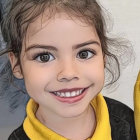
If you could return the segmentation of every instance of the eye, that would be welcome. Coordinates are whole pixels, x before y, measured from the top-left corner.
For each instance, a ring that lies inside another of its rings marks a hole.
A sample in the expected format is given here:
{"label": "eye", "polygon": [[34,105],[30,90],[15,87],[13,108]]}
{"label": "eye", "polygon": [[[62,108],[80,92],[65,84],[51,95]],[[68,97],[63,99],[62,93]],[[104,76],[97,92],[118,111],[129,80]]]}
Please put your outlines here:
{"label": "eye", "polygon": [[47,52],[43,53],[41,53],[36,55],[34,58],[34,60],[36,60],[43,63],[51,61],[55,59],[53,55],[51,53]]}
{"label": "eye", "polygon": [[91,50],[83,50],[78,53],[78,58],[85,59],[89,59],[95,55],[95,51]]}

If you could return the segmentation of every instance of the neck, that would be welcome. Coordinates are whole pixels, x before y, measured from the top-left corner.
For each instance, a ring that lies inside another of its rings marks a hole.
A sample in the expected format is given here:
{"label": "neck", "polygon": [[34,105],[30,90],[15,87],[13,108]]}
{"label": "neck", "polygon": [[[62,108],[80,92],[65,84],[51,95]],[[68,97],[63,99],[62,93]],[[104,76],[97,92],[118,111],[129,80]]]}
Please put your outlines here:
{"label": "neck", "polygon": [[40,122],[50,129],[59,134],[65,137],[66,138],[73,140],[83,140],[92,136],[94,132],[96,125],[96,121],[95,114],[93,108],[89,105],[84,112],[77,116],[71,117],[69,118],[57,116],[58,117],[53,118],[51,114],[50,116],[49,113],[44,113],[40,107],[38,109],[36,113],[36,116]]}

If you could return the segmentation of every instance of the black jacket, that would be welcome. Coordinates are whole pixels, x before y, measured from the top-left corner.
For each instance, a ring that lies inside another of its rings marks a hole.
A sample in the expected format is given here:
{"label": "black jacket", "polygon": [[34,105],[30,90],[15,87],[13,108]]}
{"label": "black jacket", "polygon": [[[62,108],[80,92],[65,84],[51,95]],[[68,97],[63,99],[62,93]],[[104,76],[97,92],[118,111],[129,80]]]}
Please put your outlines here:
{"label": "black jacket", "polygon": [[[110,119],[111,128],[112,140],[137,140],[136,135],[134,121],[134,114],[132,109],[116,100],[105,97],[106,102],[108,107]],[[23,125],[20,126],[20,127],[13,131],[13,132],[8,139],[9,140],[29,140],[29,139],[25,133],[23,129]]]}

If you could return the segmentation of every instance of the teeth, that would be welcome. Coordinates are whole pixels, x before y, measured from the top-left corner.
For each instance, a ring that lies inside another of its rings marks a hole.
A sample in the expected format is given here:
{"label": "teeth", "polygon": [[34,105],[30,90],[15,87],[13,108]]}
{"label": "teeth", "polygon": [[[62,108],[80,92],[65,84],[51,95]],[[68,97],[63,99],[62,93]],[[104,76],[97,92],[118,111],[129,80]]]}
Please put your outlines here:
{"label": "teeth", "polygon": [[79,95],[80,93],[80,91],[78,91],[77,90],[76,95]]}
{"label": "teeth", "polygon": [[56,95],[60,96],[62,94],[60,92],[56,92],[55,91]]}
{"label": "teeth", "polygon": [[66,93],[62,92],[54,92],[55,95],[62,97],[74,97],[80,95],[83,91],[85,89],[83,89],[79,90],[70,92],[64,92]]}
{"label": "teeth", "polygon": [[66,92],[65,95],[65,97],[70,97],[70,95],[71,97],[70,92]]}
{"label": "teeth", "polygon": [[72,98],[73,97],[76,96],[76,92],[74,91],[72,92],[71,93]]}
{"label": "teeth", "polygon": [[62,92],[60,96],[63,97],[65,97],[65,94]]}

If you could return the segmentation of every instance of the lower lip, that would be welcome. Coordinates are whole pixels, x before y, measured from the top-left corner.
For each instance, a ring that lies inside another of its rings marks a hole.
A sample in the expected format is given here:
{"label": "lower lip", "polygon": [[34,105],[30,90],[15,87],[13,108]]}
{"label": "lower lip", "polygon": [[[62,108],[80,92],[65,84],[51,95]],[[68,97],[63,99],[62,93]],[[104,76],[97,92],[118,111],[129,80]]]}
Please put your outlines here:
{"label": "lower lip", "polygon": [[88,88],[86,88],[84,92],[78,96],[72,97],[63,97],[55,96],[55,95],[51,93],[58,101],[65,103],[69,103],[69,104],[77,102],[84,98],[85,94],[86,95]]}

